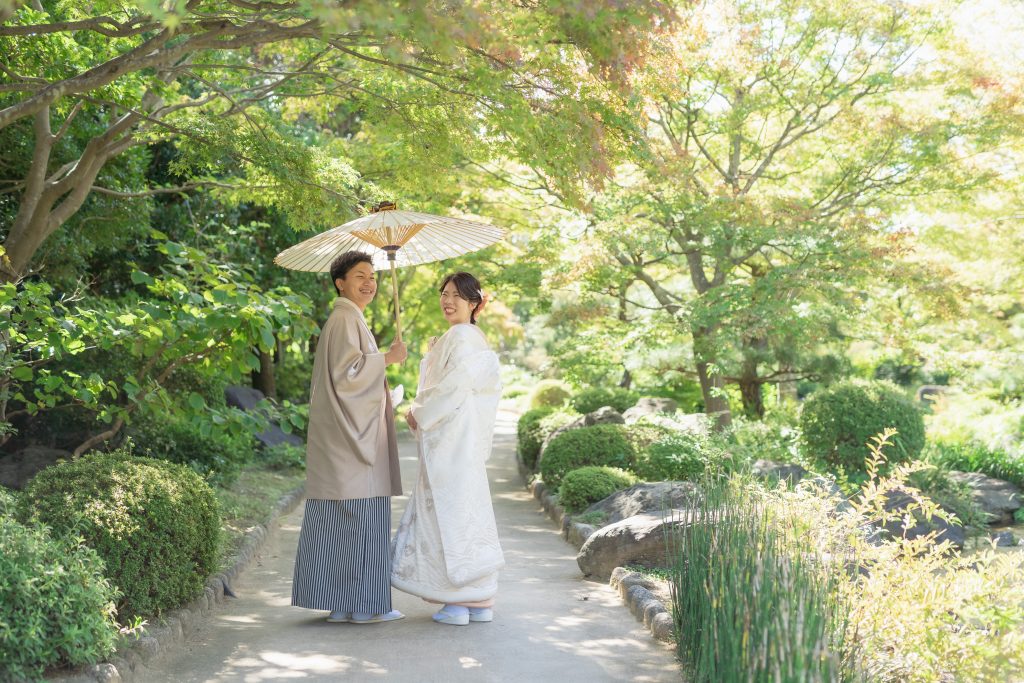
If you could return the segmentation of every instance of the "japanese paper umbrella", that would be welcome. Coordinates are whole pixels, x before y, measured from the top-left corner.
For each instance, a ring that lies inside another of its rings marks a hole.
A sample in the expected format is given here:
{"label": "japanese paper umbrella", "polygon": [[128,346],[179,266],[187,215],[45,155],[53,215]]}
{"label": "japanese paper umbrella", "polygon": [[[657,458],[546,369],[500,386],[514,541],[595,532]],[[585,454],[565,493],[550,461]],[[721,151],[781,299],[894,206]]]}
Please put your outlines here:
{"label": "japanese paper umbrella", "polygon": [[396,339],[402,341],[396,268],[443,260],[476,251],[497,242],[505,235],[505,230],[481,222],[417,212],[398,210],[396,204],[388,202],[377,205],[373,212],[310,238],[279,253],[274,260],[277,265],[294,270],[318,272],[328,271],[332,262],[338,255],[351,250],[362,250],[371,253],[375,270],[383,269],[385,262],[390,266],[396,319]]}

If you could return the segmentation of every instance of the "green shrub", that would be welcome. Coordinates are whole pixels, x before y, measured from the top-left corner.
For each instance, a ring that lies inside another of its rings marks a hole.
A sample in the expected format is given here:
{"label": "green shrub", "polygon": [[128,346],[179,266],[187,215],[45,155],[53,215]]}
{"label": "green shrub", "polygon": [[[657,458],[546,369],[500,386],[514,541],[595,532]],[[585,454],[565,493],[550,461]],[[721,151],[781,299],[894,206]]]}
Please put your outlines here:
{"label": "green shrub", "polygon": [[519,419],[517,425],[517,442],[519,455],[525,465],[533,471],[543,442],[543,435],[539,428],[541,419],[554,412],[554,408],[548,407],[542,407],[527,411]]}
{"label": "green shrub", "polygon": [[620,413],[635,405],[640,398],[636,393],[624,388],[616,387],[609,388],[596,387],[584,389],[571,398],[571,404],[576,411],[582,414],[590,413],[606,406],[610,406]]}
{"label": "green shrub", "polygon": [[976,529],[982,529],[986,527],[989,517],[974,501],[970,487],[953,481],[948,475],[949,468],[942,465],[931,466],[923,465],[922,469],[912,472],[907,478],[907,482],[945,510],[951,511],[964,526]]}
{"label": "green shrub", "polygon": [[574,469],[590,465],[617,467],[630,470],[635,453],[626,436],[626,431],[622,425],[612,424],[602,424],[567,431],[555,437],[549,444],[543,455],[540,466],[540,473],[545,484],[553,489],[559,486],[564,475]]}
{"label": "green shrub", "polygon": [[633,470],[641,479],[648,481],[671,481],[694,480],[711,470],[731,470],[728,453],[710,437],[690,432],[673,432],[651,444],[637,455]]}
{"label": "green shrub", "polygon": [[733,462],[738,466],[748,464],[760,459],[786,463],[798,462],[801,458],[799,452],[799,428],[776,420],[753,420],[740,415],[735,415],[732,423],[721,435],[733,457]]}
{"label": "green shrub", "polygon": [[563,478],[558,492],[560,504],[570,513],[580,511],[620,490],[627,488],[638,482],[634,475],[622,469],[599,466],[588,466],[569,471]]}
{"label": "green shrub", "polygon": [[5,517],[10,517],[16,515],[17,501],[17,493],[0,485],[0,518]]}
{"label": "green shrub", "polygon": [[640,453],[654,443],[670,437],[679,431],[668,426],[653,421],[645,416],[633,423],[625,426],[627,437],[635,452]]}
{"label": "green shrub", "polygon": [[138,615],[158,614],[163,610],[177,607],[199,594],[216,561],[220,532],[219,510],[211,487],[187,467],[160,460],[133,456],[125,449],[106,454],[92,454],[42,470],[29,484],[19,502],[20,518],[51,526],[55,535],[80,536],[105,561],[107,577],[124,593],[117,607],[122,620]]}
{"label": "green shrub", "polygon": [[1016,457],[1004,451],[990,448],[980,443],[973,441],[954,443],[942,441],[929,441],[924,451],[924,459],[933,464],[947,469],[982,473],[992,477],[1009,481],[1019,486],[1024,486],[1024,454]]}
{"label": "green shrub", "polygon": [[898,388],[889,382],[849,380],[812,394],[805,402],[801,411],[802,444],[808,457],[817,459],[834,468],[840,468],[848,473],[863,473],[869,450],[866,444],[871,437],[889,428],[896,428],[890,460],[891,464],[908,461],[917,457],[924,445],[924,424],[921,410]]}
{"label": "green shrub", "polygon": [[569,387],[563,382],[556,380],[542,380],[535,385],[531,393],[529,403],[529,407],[533,409],[547,406],[556,408],[564,405],[571,395]]}
{"label": "green shrub", "polygon": [[136,444],[135,449],[140,455],[186,465],[198,473],[222,484],[232,482],[244,466],[254,459],[254,437],[247,433],[234,433],[224,430],[211,430],[205,434],[200,426],[193,424],[184,418],[172,415],[160,417],[149,416],[138,419],[129,427],[128,434]]}
{"label": "green shrub", "polygon": [[46,528],[23,525],[10,516],[0,516],[0,681],[24,681],[41,677],[46,667],[58,665],[76,666],[100,661],[113,651],[118,635],[114,603],[118,594],[104,576],[104,564],[95,552],[74,540],[51,537]]}
{"label": "green shrub", "polygon": [[283,443],[276,446],[266,448],[261,450],[258,456],[258,462],[272,470],[304,469],[306,465],[305,448],[287,443]]}

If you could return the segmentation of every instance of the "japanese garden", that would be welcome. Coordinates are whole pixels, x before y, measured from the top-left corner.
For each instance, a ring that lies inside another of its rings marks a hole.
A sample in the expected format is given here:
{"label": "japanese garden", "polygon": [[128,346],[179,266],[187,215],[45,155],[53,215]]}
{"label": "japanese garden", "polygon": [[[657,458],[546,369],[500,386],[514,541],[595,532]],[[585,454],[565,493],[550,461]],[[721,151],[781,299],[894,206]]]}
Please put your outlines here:
{"label": "japanese garden", "polygon": [[[0,0],[0,681],[353,680],[920,681],[1024,681],[1024,6],[1016,1],[616,0],[341,2],[314,0]],[[402,597],[403,622],[365,626],[329,622],[287,604],[306,487],[316,347],[340,290],[326,273],[337,251],[316,251],[334,234],[373,255],[375,286],[362,317],[380,351],[404,341],[409,357],[385,365],[405,494],[416,479],[418,434],[411,414],[434,338],[445,331],[445,276],[468,271],[483,284],[476,323],[500,361],[500,400],[487,469],[505,561],[493,622],[460,629],[431,623],[424,601]],[[355,225],[404,212],[421,222],[378,239]]]}

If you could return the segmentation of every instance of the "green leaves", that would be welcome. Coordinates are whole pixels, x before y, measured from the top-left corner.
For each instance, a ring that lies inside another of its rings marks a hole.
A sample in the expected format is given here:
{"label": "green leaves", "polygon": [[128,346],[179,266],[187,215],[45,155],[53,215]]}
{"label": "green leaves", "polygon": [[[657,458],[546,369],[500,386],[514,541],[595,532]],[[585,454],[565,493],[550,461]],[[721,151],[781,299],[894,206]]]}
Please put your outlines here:
{"label": "green leaves", "polygon": [[[250,271],[225,263],[195,247],[165,240],[156,249],[167,257],[159,272],[151,274],[135,268],[130,280],[147,292],[144,300],[131,296],[117,302],[87,298],[71,306],[53,297],[50,286],[25,282],[20,290],[13,285],[0,286],[0,315],[13,321],[8,334],[12,343],[0,348],[0,373],[9,379],[0,386],[10,410],[23,409],[31,414],[65,405],[84,407],[105,421],[168,406],[167,386],[184,367],[195,364],[216,368],[211,371],[237,380],[260,365],[252,350],[274,351],[278,340],[308,339],[316,328],[308,315],[312,306],[308,298],[281,287],[265,292],[255,285]],[[53,371],[47,366],[55,360],[102,350],[100,357],[117,361],[89,367],[90,372]],[[211,409],[201,392],[187,391],[181,407],[197,420],[199,430],[209,433],[212,426]]]}

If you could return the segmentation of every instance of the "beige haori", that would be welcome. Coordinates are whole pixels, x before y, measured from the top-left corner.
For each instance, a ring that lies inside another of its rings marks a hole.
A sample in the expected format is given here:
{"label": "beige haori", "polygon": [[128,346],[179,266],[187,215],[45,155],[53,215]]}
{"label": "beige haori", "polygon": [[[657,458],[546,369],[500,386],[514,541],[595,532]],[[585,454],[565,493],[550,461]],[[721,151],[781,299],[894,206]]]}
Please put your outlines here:
{"label": "beige haori", "polygon": [[419,390],[411,410],[419,426],[416,432],[420,464],[419,476],[395,537],[391,585],[403,591],[436,602],[459,603],[487,601],[496,595],[498,571],[505,563],[497,532],[485,464],[491,453],[493,431],[501,389],[498,358],[490,349],[482,332],[471,323],[452,326],[437,342],[421,363]]}
{"label": "beige haori", "polygon": [[344,297],[338,297],[319,337],[312,374],[307,442],[307,467],[306,496],[310,499],[340,500],[402,495],[397,444],[390,393],[386,384],[384,354],[380,352],[358,306]]}

